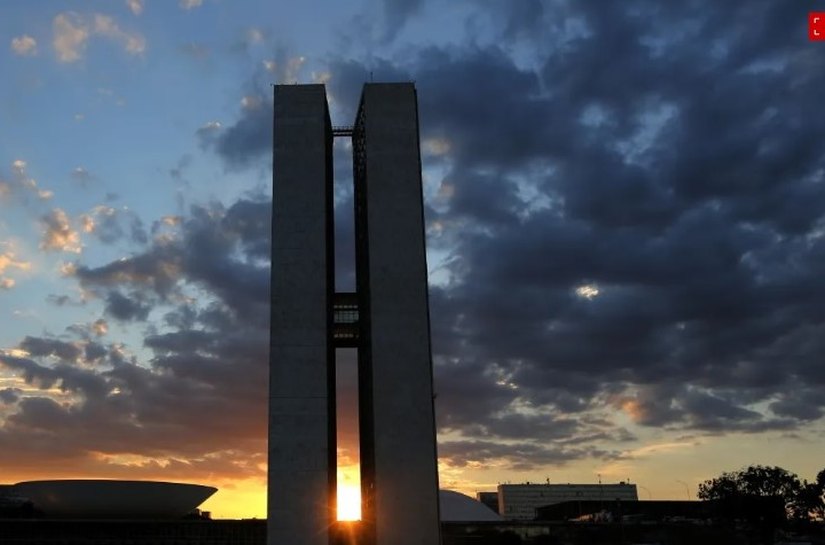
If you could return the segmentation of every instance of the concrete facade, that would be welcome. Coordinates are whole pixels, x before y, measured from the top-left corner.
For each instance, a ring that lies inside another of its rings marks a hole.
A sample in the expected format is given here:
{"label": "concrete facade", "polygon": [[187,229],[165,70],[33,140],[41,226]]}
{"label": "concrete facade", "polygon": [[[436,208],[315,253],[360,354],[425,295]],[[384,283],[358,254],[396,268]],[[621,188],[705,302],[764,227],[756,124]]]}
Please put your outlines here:
{"label": "concrete facade", "polygon": [[[416,91],[413,84],[365,84],[354,128],[331,128],[323,85],[275,86],[273,170],[272,291],[270,376],[268,544],[327,545],[335,539],[330,530],[335,519],[336,460],[335,405],[335,347],[355,347],[358,351],[362,516],[359,543],[374,545],[437,545],[440,541],[439,504],[426,259]],[[335,135],[353,138],[356,250],[356,293],[334,293],[332,142]]]}
{"label": "concrete facade", "polygon": [[329,527],[335,519],[334,495],[336,474],[334,362],[334,349],[331,339],[331,300],[334,292],[333,265],[331,130],[324,86],[275,86],[272,248],[269,431],[268,544],[329,545]]}
{"label": "concrete facade", "polygon": [[535,519],[537,508],[553,504],[569,501],[637,501],[638,497],[636,485],[622,482],[613,484],[504,484],[498,486],[499,514],[507,520],[531,521]]}
{"label": "concrete facade", "polygon": [[365,84],[353,135],[355,185],[357,288],[362,319],[359,351],[361,455],[363,518],[367,532],[372,532],[377,545],[436,545],[439,541],[439,512],[426,261],[416,92],[413,84]]}

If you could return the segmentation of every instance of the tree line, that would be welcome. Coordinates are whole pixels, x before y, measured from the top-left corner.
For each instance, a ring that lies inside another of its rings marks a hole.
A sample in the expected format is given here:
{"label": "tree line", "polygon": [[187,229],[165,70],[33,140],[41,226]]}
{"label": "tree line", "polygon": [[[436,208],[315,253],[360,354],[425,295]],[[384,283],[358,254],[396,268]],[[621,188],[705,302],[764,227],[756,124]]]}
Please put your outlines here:
{"label": "tree line", "polygon": [[779,498],[785,506],[786,519],[801,521],[825,521],[825,468],[817,474],[815,481],[800,480],[796,474],[777,466],[772,467],[759,465],[754,465],[738,471],[725,472],[715,478],[707,480],[699,485],[697,496],[702,500],[713,500],[721,502],[740,502],[747,498]]}

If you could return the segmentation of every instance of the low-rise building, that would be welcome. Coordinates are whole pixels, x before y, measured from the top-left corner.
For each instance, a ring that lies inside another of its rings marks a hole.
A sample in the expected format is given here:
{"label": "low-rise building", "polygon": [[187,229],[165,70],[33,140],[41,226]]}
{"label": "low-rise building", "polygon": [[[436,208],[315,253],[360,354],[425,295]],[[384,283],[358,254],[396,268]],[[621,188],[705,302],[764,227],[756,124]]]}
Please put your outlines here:
{"label": "low-rise building", "polygon": [[622,501],[638,501],[637,485],[623,482],[612,484],[533,484],[529,483],[521,484],[502,484],[498,486],[498,498],[499,514],[507,520],[535,520],[537,508],[568,501],[599,501],[612,502],[617,500]]}

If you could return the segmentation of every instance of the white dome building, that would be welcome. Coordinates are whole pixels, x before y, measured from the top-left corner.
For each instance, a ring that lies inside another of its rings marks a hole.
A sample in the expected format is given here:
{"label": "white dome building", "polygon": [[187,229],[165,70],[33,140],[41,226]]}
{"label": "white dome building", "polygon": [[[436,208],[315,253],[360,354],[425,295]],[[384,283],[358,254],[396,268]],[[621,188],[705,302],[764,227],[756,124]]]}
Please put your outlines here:
{"label": "white dome building", "polygon": [[190,513],[216,492],[218,488],[192,484],[148,481],[105,480],[79,479],[75,480],[48,480],[20,482],[11,487],[14,494],[29,499],[35,508],[49,517],[102,519],[123,518],[131,519],[164,518],[178,518]]}
{"label": "white dome building", "polygon": [[[75,479],[71,480],[47,480],[22,482],[6,487],[5,496],[31,501],[34,507],[48,517],[53,518],[109,519],[163,519],[178,518],[192,512],[218,490],[214,487],[191,484],[150,481]],[[450,490],[439,490],[440,521],[449,522],[497,522],[503,520],[500,516],[482,503],[464,494]]]}
{"label": "white dome building", "polygon": [[491,522],[502,521],[501,517],[487,506],[480,502],[466,495],[454,491],[441,489],[439,492],[440,510],[440,518],[442,522]]}

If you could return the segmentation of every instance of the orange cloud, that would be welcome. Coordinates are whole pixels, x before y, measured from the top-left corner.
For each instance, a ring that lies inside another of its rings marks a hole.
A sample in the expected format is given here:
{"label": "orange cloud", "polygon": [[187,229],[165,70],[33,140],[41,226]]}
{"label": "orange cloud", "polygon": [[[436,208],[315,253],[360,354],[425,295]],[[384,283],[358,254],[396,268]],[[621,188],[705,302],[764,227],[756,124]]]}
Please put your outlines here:
{"label": "orange cloud", "polygon": [[40,248],[47,251],[59,251],[76,253],[80,253],[82,249],[78,232],[72,229],[68,216],[62,209],[57,208],[41,218],[41,224],[44,226],[43,235],[41,239]]}

